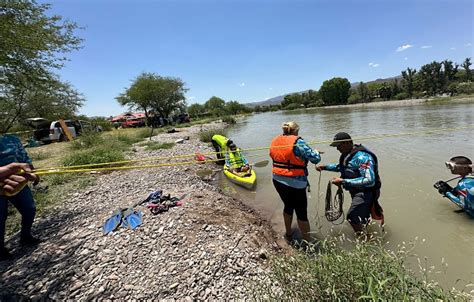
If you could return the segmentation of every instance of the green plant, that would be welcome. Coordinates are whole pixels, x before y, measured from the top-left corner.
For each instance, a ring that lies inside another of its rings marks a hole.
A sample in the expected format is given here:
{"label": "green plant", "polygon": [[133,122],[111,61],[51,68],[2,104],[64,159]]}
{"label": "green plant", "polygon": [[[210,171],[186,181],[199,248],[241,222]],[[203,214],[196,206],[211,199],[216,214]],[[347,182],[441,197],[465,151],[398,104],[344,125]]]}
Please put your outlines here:
{"label": "green plant", "polygon": [[38,161],[46,159],[50,157],[50,156],[51,155],[46,152],[42,151],[38,151],[30,152],[32,151],[28,152],[28,153],[30,157],[33,161]]}
{"label": "green plant", "polygon": [[101,133],[94,131],[84,131],[78,139],[73,141],[69,146],[73,149],[86,149],[90,148],[94,146],[102,145],[104,142],[104,140],[101,134]]}
{"label": "green plant", "polygon": [[400,100],[408,99],[409,97],[408,93],[404,92],[401,92],[397,94],[393,97],[395,98],[393,99]]}
{"label": "green plant", "polygon": [[410,300],[431,301],[436,300],[469,299],[469,294],[455,290],[447,292],[435,283],[430,281],[426,272],[428,268],[420,266],[425,274],[422,281],[404,267],[405,259],[412,253],[410,247],[403,246],[396,252],[386,250],[381,244],[371,244],[358,242],[352,243],[352,248],[342,247],[342,242],[347,242],[342,236],[340,242],[336,239],[332,238],[313,245],[309,245],[306,249],[294,252],[289,255],[277,256],[271,259],[271,269],[266,278],[256,284],[251,284],[255,300],[312,300],[316,298],[323,301],[327,300],[344,301],[366,300],[377,301],[389,300],[400,301]]}
{"label": "green plant", "polygon": [[222,117],[222,122],[230,124],[235,124],[236,122],[235,118],[231,116],[226,116]]}
{"label": "green plant", "polygon": [[206,130],[199,133],[200,140],[203,142],[211,142],[212,140],[212,136],[216,134],[224,135],[225,137],[226,133],[224,130],[220,129],[213,129],[211,130]]}
{"label": "green plant", "polygon": [[70,166],[90,164],[94,164],[110,162],[123,161],[124,159],[124,155],[120,149],[111,149],[106,146],[102,146],[84,150],[79,151],[65,157],[63,161],[63,166]]}

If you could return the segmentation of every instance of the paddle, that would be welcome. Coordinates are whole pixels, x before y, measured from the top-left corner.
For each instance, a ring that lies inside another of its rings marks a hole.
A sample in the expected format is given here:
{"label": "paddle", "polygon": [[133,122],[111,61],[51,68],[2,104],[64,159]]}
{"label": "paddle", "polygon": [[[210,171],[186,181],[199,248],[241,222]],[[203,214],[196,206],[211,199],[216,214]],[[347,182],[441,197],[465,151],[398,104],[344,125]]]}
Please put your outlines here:
{"label": "paddle", "polygon": [[[213,173],[218,172],[223,170],[223,168],[218,168],[220,169],[203,169],[196,171],[196,174],[201,178],[203,178],[212,174]],[[263,161],[259,161],[253,164],[251,164],[252,167],[256,167],[259,168],[267,166],[269,162],[269,160],[261,160]]]}

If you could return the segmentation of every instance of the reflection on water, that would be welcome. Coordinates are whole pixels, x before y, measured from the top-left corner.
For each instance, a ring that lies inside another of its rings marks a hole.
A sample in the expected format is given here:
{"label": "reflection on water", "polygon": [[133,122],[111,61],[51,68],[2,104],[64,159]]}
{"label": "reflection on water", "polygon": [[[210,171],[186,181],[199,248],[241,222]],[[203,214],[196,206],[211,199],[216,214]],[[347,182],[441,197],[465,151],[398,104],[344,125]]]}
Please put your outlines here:
{"label": "reflection on water", "polygon": [[[431,276],[443,284],[452,286],[457,279],[473,282],[474,278],[474,219],[470,219],[466,214],[457,212],[457,208],[446,199],[441,197],[433,187],[433,183],[438,180],[451,178],[451,174],[444,168],[444,162],[454,155],[465,155],[474,160],[474,147],[472,129],[450,132],[396,137],[363,141],[363,143],[376,153],[380,162],[380,171],[383,183],[381,201],[386,213],[386,239],[390,242],[388,247],[395,248],[400,242],[412,240],[416,237],[427,240],[417,245],[416,252],[419,257],[428,257],[429,265],[440,267],[442,256],[450,264],[447,273]],[[230,129],[229,136],[242,148],[269,146],[272,138],[281,132],[281,123],[294,119],[300,126],[300,134],[306,141],[331,140],[335,133],[342,131],[348,132],[354,137],[362,137],[370,135],[391,134],[414,132],[426,129],[470,126],[473,122],[474,104],[436,105],[427,105],[392,108],[358,108],[316,109],[294,112],[276,112],[253,115]],[[248,201],[250,205],[259,210],[272,222],[277,230],[282,231],[282,204],[271,182],[271,165],[264,168],[256,168],[258,179],[258,186],[254,193],[227,183],[223,178],[221,183],[236,190],[236,194]],[[329,172],[322,172],[320,200],[318,204],[318,173],[311,166],[309,179],[312,186],[308,208],[312,229],[317,231],[320,236],[342,233],[352,237],[352,228],[346,223],[335,226],[325,220],[323,203],[325,186],[330,177],[337,175]],[[322,156],[322,163],[337,162],[340,153],[323,143],[314,147],[325,152]],[[261,155],[248,158],[252,162],[268,159],[268,150],[256,152]],[[346,192],[345,211],[350,203],[350,197]]]}

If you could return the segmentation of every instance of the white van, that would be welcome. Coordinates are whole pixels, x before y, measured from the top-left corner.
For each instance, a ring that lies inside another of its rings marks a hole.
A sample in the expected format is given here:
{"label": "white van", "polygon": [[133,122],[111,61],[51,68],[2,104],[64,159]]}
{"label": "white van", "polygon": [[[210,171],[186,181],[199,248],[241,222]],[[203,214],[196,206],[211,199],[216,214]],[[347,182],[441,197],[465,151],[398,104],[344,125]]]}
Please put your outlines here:
{"label": "white van", "polygon": [[[61,126],[59,121],[52,121],[50,125],[50,131],[49,135],[50,141],[63,141],[67,139],[67,138]],[[76,137],[79,131],[78,130],[77,123],[71,120],[65,120],[66,125],[72,136],[74,138]]]}

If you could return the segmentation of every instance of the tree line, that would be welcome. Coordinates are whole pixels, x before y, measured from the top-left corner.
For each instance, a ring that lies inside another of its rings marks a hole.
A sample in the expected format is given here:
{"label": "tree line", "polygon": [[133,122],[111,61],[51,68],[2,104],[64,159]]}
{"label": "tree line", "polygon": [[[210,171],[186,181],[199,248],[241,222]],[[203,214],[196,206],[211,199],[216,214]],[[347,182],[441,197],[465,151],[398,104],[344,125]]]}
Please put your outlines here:
{"label": "tree line", "polygon": [[[318,91],[310,90],[300,93],[294,93],[285,96],[279,107],[284,110],[332,105],[339,105],[377,101],[397,100],[426,97],[447,94],[452,96],[458,94],[470,94],[474,93],[474,85],[471,67],[471,58],[466,58],[460,65],[449,60],[445,60],[441,62],[434,61],[428,64],[423,65],[418,71],[412,67],[402,71],[400,76],[387,81],[366,83],[362,82],[352,86],[348,79],[337,77],[324,81]],[[257,111],[267,111],[275,109],[275,105],[267,108],[259,107]]]}

